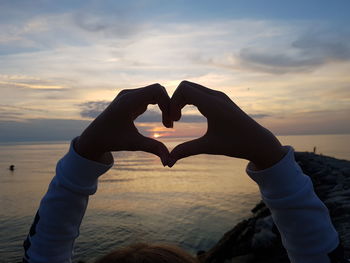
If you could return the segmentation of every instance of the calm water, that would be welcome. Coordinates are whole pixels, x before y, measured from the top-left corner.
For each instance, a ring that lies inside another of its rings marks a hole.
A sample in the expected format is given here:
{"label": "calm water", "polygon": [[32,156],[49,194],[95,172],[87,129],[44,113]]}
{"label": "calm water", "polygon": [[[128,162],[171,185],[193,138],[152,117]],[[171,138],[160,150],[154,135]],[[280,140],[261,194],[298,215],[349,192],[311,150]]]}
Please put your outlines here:
{"label": "calm water", "polygon": [[[175,243],[194,253],[198,250],[210,248],[225,232],[229,230],[240,220],[248,215],[250,210],[259,199],[257,187],[245,174],[246,161],[226,157],[203,155],[180,160],[172,169],[162,167],[158,158],[150,154],[138,152],[120,152],[115,155],[116,165],[106,174],[101,177],[98,191],[90,200],[89,206],[81,228],[81,233],[76,245],[76,259],[90,260],[109,251],[113,248],[141,241]],[[68,150],[68,143],[49,143],[51,144],[0,145],[0,262],[20,262],[22,253],[22,242],[28,231],[41,198],[47,190],[47,186],[53,175],[56,162]],[[293,145],[298,150],[311,152],[315,145],[319,153],[350,160],[350,135],[323,135],[321,136],[279,136],[280,140],[285,144]],[[164,142],[171,148],[178,143],[177,139],[168,140]],[[16,169],[13,173],[7,169],[10,164],[16,164]]]}

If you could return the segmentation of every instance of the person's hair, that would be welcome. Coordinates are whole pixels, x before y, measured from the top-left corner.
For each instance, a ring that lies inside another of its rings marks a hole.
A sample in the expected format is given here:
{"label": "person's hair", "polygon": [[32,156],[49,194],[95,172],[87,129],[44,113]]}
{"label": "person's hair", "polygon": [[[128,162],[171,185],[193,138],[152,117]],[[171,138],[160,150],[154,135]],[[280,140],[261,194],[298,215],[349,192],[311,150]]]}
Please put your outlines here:
{"label": "person's hair", "polygon": [[182,249],[176,246],[167,244],[154,244],[138,243],[124,248],[118,249],[104,256],[96,261],[95,263],[200,263],[197,259]]}

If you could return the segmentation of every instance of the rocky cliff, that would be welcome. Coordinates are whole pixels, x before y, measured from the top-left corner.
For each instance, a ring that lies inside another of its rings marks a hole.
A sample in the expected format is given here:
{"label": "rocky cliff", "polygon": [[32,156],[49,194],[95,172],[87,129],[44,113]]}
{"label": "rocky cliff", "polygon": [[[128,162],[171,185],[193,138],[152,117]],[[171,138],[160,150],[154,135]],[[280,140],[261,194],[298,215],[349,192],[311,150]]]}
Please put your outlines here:
{"label": "rocky cliff", "polygon": [[[206,252],[200,252],[198,256],[201,262],[206,263],[285,263],[289,262],[286,252],[282,245],[280,236],[273,221],[269,210],[261,200],[252,210],[252,216],[236,225],[233,229],[226,233],[218,243],[213,248]],[[316,193],[329,209],[333,223],[339,234],[347,256],[350,256],[350,161],[335,159],[335,158],[304,152],[297,152],[294,156],[306,175],[310,176],[313,182]]]}

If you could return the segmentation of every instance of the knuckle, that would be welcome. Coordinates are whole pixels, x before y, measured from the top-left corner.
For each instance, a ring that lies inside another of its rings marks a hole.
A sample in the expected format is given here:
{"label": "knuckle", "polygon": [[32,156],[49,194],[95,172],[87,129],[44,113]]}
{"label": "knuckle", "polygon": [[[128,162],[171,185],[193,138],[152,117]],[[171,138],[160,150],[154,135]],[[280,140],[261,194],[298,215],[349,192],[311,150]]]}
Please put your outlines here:
{"label": "knuckle", "polygon": [[117,96],[118,100],[120,97],[124,97],[125,95],[130,93],[131,91],[132,93],[132,89],[124,89],[120,91]]}
{"label": "knuckle", "polygon": [[118,96],[121,96],[127,93],[129,90],[125,89],[123,90],[121,90],[118,94]]}
{"label": "knuckle", "polygon": [[160,84],[161,91],[165,94],[167,95],[167,92],[165,87],[161,85]]}
{"label": "knuckle", "polygon": [[144,88],[149,91],[146,92],[150,92],[153,96],[157,94],[161,89],[161,85],[157,83],[156,84],[152,84],[148,86],[147,86]]}
{"label": "knuckle", "polygon": [[184,85],[181,84],[177,89],[177,93],[181,94],[185,92],[188,88],[190,86],[186,85],[188,84]]}
{"label": "knuckle", "polygon": [[226,93],[222,92],[221,91],[221,96],[228,101],[231,101],[231,99]]}
{"label": "knuckle", "polygon": [[156,86],[157,93],[158,91],[161,95],[166,94],[167,94],[166,90],[162,85],[158,84]]}
{"label": "knuckle", "polygon": [[191,83],[187,80],[183,80],[182,82],[181,80],[180,86],[183,85],[190,85]]}
{"label": "knuckle", "polygon": [[162,88],[162,87],[159,83],[155,83],[148,86],[150,89],[156,89],[157,90]]}
{"label": "knuckle", "polygon": [[224,92],[216,90],[215,91],[218,96],[226,97],[224,98],[228,97],[227,96]]}

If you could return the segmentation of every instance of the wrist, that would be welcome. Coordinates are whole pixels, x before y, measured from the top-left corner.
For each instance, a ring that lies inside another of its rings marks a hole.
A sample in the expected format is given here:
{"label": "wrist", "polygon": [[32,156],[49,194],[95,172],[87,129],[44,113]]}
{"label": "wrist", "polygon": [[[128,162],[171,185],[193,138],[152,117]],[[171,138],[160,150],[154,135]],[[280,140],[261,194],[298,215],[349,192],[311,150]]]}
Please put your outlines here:
{"label": "wrist", "polygon": [[250,160],[255,170],[263,170],[269,168],[273,166],[281,160],[282,160],[285,155],[287,154],[288,150],[280,145],[277,145],[273,147],[269,147],[262,150],[259,150],[257,155],[253,158]]}
{"label": "wrist", "polygon": [[257,170],[254,166],[252,162],[249,163],[246,170],[248,174],[259,186],[261,192],[265,198],[274,199],[285,198],[283,197],[289,196],[299,190],[302,189],[306,182],[306,178],[303,174],[300,167],[296,163],[294,157],[294,151],[292,147],[288,146],[282,146],[287,151],[283,159],[276,163],[272,166],[263,170]]}
{"label": "wrist", "polygon": [[113,162],[113,158],[112,154],[108,151],[104,151],[98,147],[98,144],[86,140],[84,137],[80,136],[74,141],[74,145],[73,146],[77,154],[89,160],[99,162],[105,164],[109,164]]}
{"label": "wrist", "polygon": [[287,151],[281,144],[277,138],[268,130],[264,128],[260,130],[258,135],[252,141],[253,149],[251,157],[249,160],[252,162],[257,170],[263,170],[273,166],[273,165],[277,163],[286,155]]}

